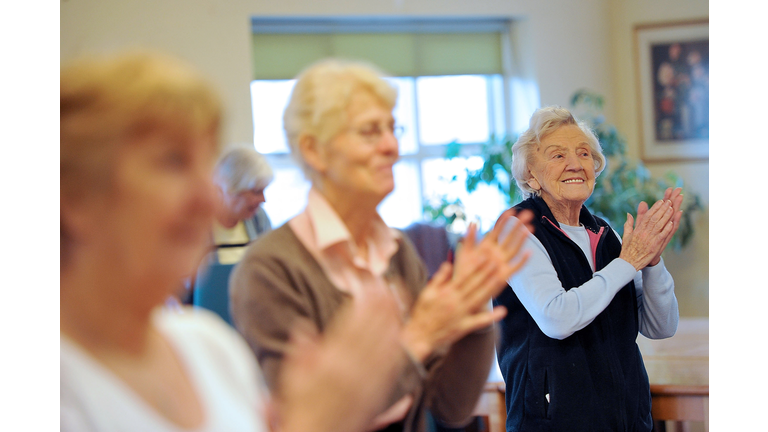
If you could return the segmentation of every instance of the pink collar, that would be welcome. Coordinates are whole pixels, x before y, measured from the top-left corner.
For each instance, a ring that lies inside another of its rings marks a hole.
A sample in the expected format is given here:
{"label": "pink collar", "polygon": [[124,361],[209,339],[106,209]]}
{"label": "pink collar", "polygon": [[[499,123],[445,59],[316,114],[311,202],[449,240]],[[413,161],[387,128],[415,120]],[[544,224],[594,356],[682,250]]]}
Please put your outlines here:
{"label": "pink collar", "polygon": [[309,192],[306,210],[289,221],[289,225],[299,239],[318,261],[331,280],[343,291],[351,292],[350,284],[341,276],[353,268],[369,272],[375,277],[381,277],[389,266],[390,259],[398,249],[400,233],[386,225],[378,214],[372,222],[372,235],[366,240],[368,244],[368,255],[366,260],[356,255],[357,247],[348,229],[337,213],[323,195],[313,187]]}

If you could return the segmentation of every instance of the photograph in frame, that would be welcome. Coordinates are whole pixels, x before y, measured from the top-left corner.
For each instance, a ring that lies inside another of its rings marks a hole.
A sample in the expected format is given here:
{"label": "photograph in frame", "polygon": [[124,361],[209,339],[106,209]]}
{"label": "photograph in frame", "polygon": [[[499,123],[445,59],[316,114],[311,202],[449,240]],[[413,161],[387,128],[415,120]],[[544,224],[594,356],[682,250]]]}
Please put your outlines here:
{"label": "photograph in frame", "polygon": [[708,22],[706,20],[672,23],[639,25],[635,27],[638,91],[642,157],[646,161],[707,160],[709,153],[709,37]]}

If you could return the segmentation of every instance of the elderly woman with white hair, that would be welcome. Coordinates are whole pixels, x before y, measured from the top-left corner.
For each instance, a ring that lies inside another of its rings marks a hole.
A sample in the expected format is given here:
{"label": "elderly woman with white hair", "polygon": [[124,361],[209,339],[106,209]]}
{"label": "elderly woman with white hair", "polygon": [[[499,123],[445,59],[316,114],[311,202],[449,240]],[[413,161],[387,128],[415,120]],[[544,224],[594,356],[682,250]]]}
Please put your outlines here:
{"label": "elderly woman with white hair", "polygon": [[468,422],[492,365],[494,340],[492,323],[504,315],[504,307],[489,309],[490,298],[504,288],[507,277],[520,268],[526,257],[518,253],[527,233],[521,226],[500,242],[497,229],[476,243],[476,228],[471,227],[453,267],[447,262],[427,284],[426,269],[406,235],[387,227],[377,212],[377,206],[394,188],[393,166],[398,158],[397,128],[392,113],[398,93],[375,68],[361,63],[326,60],[313,65],[300,74],[284,114],[285,130],[292,152],[312,184],[305,211],[255,242],[233,272],[230,287],[234,324],[254,349],[269,385],[273,388],[287,351],[288,329],[300,322],[311,331],[323,333],[342,305],[356,305],[374,293],[383,293],[397,301],[401,312],[401,344],[413,361],[401,375],[387,409],[382,411],[366,430],[425,431],[427,408],[437,421],[450,427]]}
{"label": "elderly woman with white hair", "polygon": [[578,122],[567,109],[547,106],[534,112],[529,127],[513,146],[513,175],[525,198],[514,210],[532,210],[534,231],[525,243],[531,254],[528,264],[509,280],[509,287],[494,300],[494,304],[507,306],[509,313],[500,323],[501,339],[498,348],[499,364],[506,383],[507,431],[650,431],[652,427],[649,382],[636,341],[638,332],[649,338],[664,338],[674,336],[678,321],[678,309],[672,277],[664,266],[661,254],[680,224],[681,189],[668,189],[663,197],[649,209],[646,203],[640,202],[636,219],[628,214],[622,239],[604,220],[590,213],[583,203],[592,195],[596,178],[606,165],[597,137],[584,123]]}
{"label": "elderly woman with white hair", "polygon": [[238,262],[245,250],[243,246],[272,229],[268,216],[261,205],[266,201],[264,191],[274,178],[273,172],[266,159],[251,146],[234,146],[223,153],[214,168],[214,182],[218,187],[220,200],[213,228],[213,239],[217,249],[217,258],[219,263],[226,264]]}

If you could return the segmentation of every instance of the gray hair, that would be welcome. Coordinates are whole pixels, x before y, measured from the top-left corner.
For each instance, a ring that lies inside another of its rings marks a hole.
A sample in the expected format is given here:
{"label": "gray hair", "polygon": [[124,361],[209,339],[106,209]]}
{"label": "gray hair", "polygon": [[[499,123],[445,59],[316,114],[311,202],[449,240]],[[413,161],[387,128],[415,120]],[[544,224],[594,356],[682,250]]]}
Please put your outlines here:
{"label": "gray hair", "polygon": [[214,182],[226,193],[233,195],[246,190],[262,189],[269,185],[274,178],[274,174],[265,157],[249,146],[235,146],[224,152],[217,162],[214,173]]}
{"label": "gray hair", "polygon": [[383,78],[384,74],[374,66],[364,62],[343,60],[330,58],[318,61],[299,74],[283,117],[284,128],[292,156],[298,163],[307,178],[312,179],[312,170],[302,158],[299,148],[300,137],[304,134],[313,135],[322,146],[345,128],[348,120],[346,109],[354,92],[362,90],[371,92],[385,106],[391,110],[396,104],[397,90]]}
{"label": "gray hair", "polygon": [[593,130],[583,122],[577,120],[568,109],[557,106],[548,106],[535,111],[530,120],[529,128],[521,134],[512,147],[513,160],[511,170],[518,187],[522,192],[524,198],[528,198],[533,195],[538,196],[542,192],[533,189],[528,185],[531,175],[529,166],[533,159],[533,154],[543,139],[563,126],[573,125],[578,127],[586,136],[594,162],[596,177],[602,172],[606,165],[606,160],[598,139]]}

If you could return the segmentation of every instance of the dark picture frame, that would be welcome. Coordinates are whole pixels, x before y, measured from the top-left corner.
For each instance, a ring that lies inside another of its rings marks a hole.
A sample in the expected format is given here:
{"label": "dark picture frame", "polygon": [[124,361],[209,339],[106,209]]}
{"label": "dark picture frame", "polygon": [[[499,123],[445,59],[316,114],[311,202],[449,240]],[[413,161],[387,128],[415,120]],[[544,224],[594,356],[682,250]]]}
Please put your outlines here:
{"label": "dark picture frame", "polygon": [[682,22],[643,24],[635,26],[636,71],[639,106],[639,116],[642,160],[647,161],[709,160],[709,38],[708,19]]}

